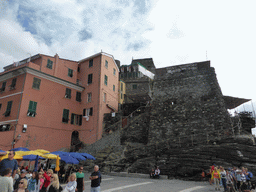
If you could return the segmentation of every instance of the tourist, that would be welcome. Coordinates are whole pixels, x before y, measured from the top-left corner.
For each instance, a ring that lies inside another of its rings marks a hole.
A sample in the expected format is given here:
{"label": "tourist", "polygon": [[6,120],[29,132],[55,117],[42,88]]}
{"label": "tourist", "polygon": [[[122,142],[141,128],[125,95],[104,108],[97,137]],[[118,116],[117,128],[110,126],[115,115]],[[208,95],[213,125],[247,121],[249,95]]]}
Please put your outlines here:
{"label": "tourist", "polygon": [[224,189],[224,191],[227,191],[227,183],[226,172],[224,168],[222,167],[220,167],[220,171],[221,179]]}
{"label": "tourist", "polygon": [[153,167],[150,172],[150,178],[153,178],[151,179],[155,178],[155,171]]}
{"label": "tourist", "polygon": [[20,180],[25,179],[27,180],[26,176],[26,172],[27,173],[25,169],[23,169],[23,171],[22,169],[19,177],[16,181],[14,185],[14,190],[17,189],[18,189],[19,184]]}
{"label": "tourist", "polygon": [[43,172],[39,172],[40,188],[41,191],[42,188],[44,183]]}
{"label": "tourist", "polygon": [[45,179],[44,184],[41,190],[41,192],[45,192],[49,185],[50,185],[51,181],[51,177],[53,173],[53,170],[52,169],[48,169],[47,172],[43,172],[43,169],[39,170],[44,173],[43,174],[43,175]]}
{"label": "tourist", "polygon": [[246,182],[249,190],[250,189],[252,188],[251,181],[250,181],[253,176],[254,175],[250,172],[249,172],[247,168],[245,168],[245,173],[244,173],[246,178]]}
{"label": "tourist", "polygon": [[160,170],[158,166],[157,167],[155,170],[155,178],[158,179],[159,179],[160,175]]}
{"label": "tourist", "polygon": [[212,180],[212,175],[213,169],[212,171],[211,167],[210,165],[209,172],[208,171],[207,176],[209,179],[209,184],[212,185],[213,179]]}
{"label": "tourist", "polygon": [[206,174],[203,168],[202,170],[201,177],[201,181],[204,181],[205,180]]}
{"label": "tourist", "polygon": [[57,192],[62,191],[61,188],[60,184],[59,183],[58,175],[56,174],[52,174],[50,178],[51,181],[47,188],[47,192]]}
{"label": "tourist", "polygon": [[77,191],[79,192],[83,192],[84,190],[84,178],[83,167],[81,166],[76,174],[77,184]]}
{"label": "tourist", "polygon": [[32,176],[28,183],[28,191],[31,192],[39,192],[40,188],[40,183],[39,176],[38,172],[34,172],[33,171]]}
{"label": "tourist", "polygon": [[74,173],[70,175],[68,184],[66,185],[65,190],[69,192],[74,192],[78,189],[76,189],[77,187],[76,177],[76,173]]}
{"label": "tourist", "polygon": [[18,188],[15,190],[13,191],[16,192],[28,192],[27,187],[27,180],[25,179],[21,179],[18,184]]}
{"label": "tourist", "polygon": [[94,167],[94,171],[89,178],[91,181],[91,192],[100,192],[101,175],[101,173],[100,173],[98,165],[95,165]]}
{"label": "tourist", "polygon": [[29,181],[32,177],[32,171],[30,170],[29,169],[26,175],[26,177]]}
{"label": "tourist", "polygon": [[212,173],[212,178],[214,181],[215,186],[215,190],[220,190],[220,184],[219,186],[220,178],[220,174],[217,169],[217,167],[215,167]]}
{"label": "tourist", "polygon": [[10,151],[8,154],[8,158],[7,159],[3,159],[0,163],[0,173],[2,177],[3,175],[3,173],[5,169],[10,168],[12,171],[12,177],[14,178],[16,174],[16,172],[18,168],[18,164],[17,160],[14,159],[15,153],[14,151]]}
{"label": "tourist", "polygon": [[242,170],[238,169],[237,171],[236,169],[236,174],[237,188],[239,191],[240,192],[241,192],[242,180],[242,174],[243,176]]}
{"label": "tourist", "polygon": [[3,174],[2,178],[0,175],[0,191],[3,192],[11,192],[13,191],[13,187],[12,183],[10,179],[12,179],[11,177],[12,173],[12,169],[8,168],[4,170],[2,174]]}

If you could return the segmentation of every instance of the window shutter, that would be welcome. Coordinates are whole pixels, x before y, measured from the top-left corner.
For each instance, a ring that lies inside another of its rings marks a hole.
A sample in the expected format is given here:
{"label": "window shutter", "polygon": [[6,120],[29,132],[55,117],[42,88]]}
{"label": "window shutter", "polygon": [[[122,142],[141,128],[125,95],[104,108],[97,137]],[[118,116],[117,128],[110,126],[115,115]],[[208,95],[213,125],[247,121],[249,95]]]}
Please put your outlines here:
{"label": "window shutter", "polygon": [[32,111],[35,112],[36,112],[37,102],[33,102],[33,106]]}
{"label": "window shutter", "polygon": [[82,115],[79,115],[79,124],[81,127],[82,123]]}
{"label": "window shutter", "polygon": [[29,104],[29,112],[32,112],[33,110],[33,101],[30,101]]}
{"label": "window shutter", "polygon": [[93,114],[93,108],[90,108],[90,110],[89,115],[92,116]]}
{"label": "window shutter", "polygon": [[83,109],[83,116],[86,116],[86,109]]}
{"label": "window shutter", "polygon": [[15,87],[16,86],[16,82],[17,78],[14,78],[12,81],[11,87]]}
{"label": "window shutter", "polygon": [[74,114],[72,112],[71,117],[71,124],[74,124]]}
{"label": "window shutter", "polygon": [[7,105],[7,111],[10,112],[11,110],[12,105],[12,101],[9,101]]}
{"label": "window shutter", "polygon": [[63,112],[63,120],[61,121],[68,123],[69,114],[69,110],[68,109],[64,109]]}

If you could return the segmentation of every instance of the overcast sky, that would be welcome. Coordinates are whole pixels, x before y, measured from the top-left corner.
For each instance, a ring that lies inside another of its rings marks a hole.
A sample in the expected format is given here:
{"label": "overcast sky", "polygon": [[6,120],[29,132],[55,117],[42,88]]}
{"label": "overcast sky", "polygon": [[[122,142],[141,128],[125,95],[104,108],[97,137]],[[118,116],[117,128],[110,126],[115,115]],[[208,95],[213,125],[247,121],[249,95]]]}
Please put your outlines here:
{"label": "overcast sky", "polygon": [[[123,64],[130,64],[132,59],[147,58],[152,57],[157,68],[181,64],[210,60],[211,66],[215,68],[218,80],[223,93],[225,95],[252,99],[256,101],[254,76],[255,72],[256,31],[255,22],[256,15],[255,8],[255,0],[175,0],[45,0],[41,1],[27,0],[0,0],[0,71],[4,66],[39,53],[54,56],[57,52],[61,58],[79,60],[101,51],[111,54]],[[241,108],[249,111],[252,105],[250,101]]]}

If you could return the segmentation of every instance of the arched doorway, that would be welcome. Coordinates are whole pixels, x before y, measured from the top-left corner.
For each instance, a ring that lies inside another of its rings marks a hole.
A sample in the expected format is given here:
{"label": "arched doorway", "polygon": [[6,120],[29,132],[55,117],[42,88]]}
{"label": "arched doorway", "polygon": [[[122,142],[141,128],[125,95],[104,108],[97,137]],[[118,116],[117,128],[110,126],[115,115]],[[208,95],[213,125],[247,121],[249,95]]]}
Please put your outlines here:
{"label": "arched doorway", "polygon": [[77,131],[73,131],[71,137],[71,151],[74,152],[78,151],[82,146],[82,143],[79,138],[79,132]]}

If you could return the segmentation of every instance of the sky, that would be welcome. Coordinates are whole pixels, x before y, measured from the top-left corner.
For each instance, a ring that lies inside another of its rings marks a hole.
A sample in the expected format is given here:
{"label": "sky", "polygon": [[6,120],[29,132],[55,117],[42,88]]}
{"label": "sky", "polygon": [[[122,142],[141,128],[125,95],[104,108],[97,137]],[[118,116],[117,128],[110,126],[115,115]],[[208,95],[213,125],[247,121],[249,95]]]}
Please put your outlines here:
{"label": "sky", "polygon": [[112,55],[123,64],[130,64],[132,59],[153,58],[156,68],[210,60],[212,65],[215,69],[223,95],[252,99],[252,101],[240,106],[237,110],[253,111],[252,106],[256,107],[256,97],[254,87],[254,80],[256,65],[254,65],[256,41],[255,13],[255,0],[242,1],[238,0],[131,0],[45,0],[41,1],[27,0],[0,0],[0,72],[5,66],[39,53],[53,56],[57,53],[62,58],[77,61],[102,51]]}

